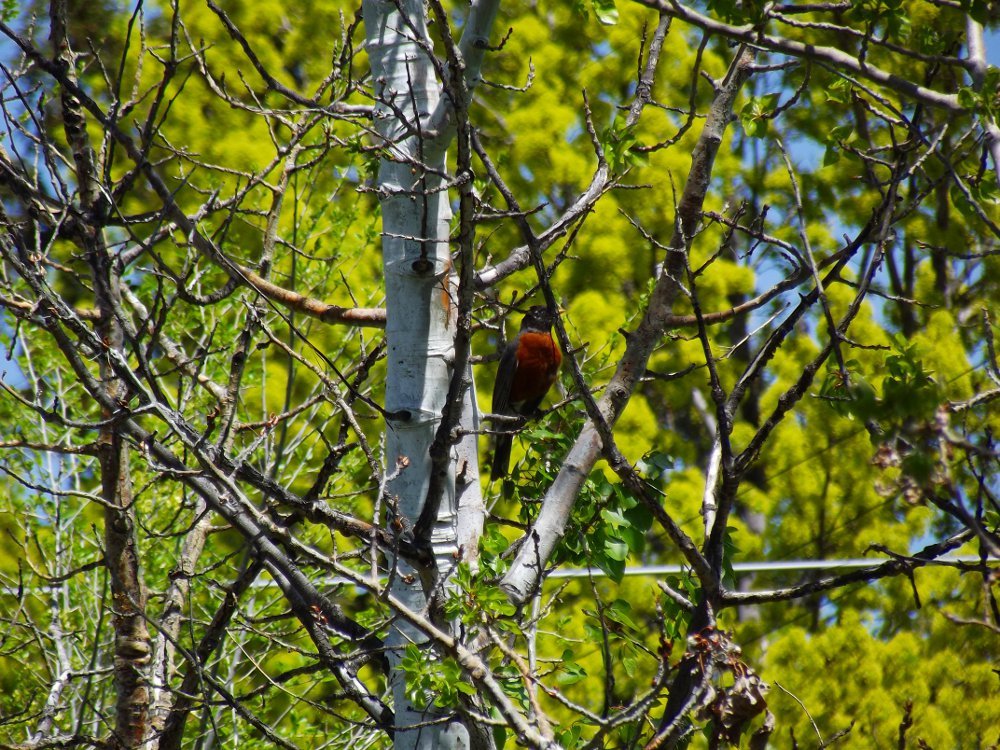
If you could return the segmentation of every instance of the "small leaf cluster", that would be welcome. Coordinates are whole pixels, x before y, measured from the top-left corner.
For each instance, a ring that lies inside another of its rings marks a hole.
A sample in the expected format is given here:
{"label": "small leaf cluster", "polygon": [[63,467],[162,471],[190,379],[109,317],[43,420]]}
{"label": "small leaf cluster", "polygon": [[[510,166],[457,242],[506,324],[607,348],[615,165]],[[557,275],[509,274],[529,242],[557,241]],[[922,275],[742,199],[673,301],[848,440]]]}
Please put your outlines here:
{"label": "small leaf cluster", "polygon": [[577,565],[592,565],[600,569],[615,582],[621,582],[627,559],[641,555],[645,549],[647,532],[651,529],[653,519],[650,511],[619,484],[610,482],[603,474],[595,473],[587,483],[575,506],[571,521],[572,526],[565,538],[561,549],[562,559]]}
{"label": "small leaf cluster", "polygon": [[499,556],[484,551],[488,548],[496,549],[501,536],[495,527],[490,527],[484,536],[481,545],[484,550],[480,570],[474,572],[467,563],[460,564],[450,582],[449,591],[444,604],[444,612],[449,619],[460,622],[467,632],[478,632],[484,625],[503,630],[516,631],[516,624],[513,618],[517,609],[496,584],[497,574],[505,565],[501,566]]}
{"label": "small leaf cluster", "polygon": [[400,665],[406,679],[407,697],[416,705],[434,705],[442,708],[455,707],[461,695],[474,696],[477,689],[464,678],[462,668],[453,658],[447,656],[436,659],[428,659],[426,649],[411,643],[406,646]]}
{"label": "small leaf cluster", "polygon": [[885,356],[882,363],[883,375],[881,383],[881,393],[872,385],[858,359],[847,360],[844,372],[834,363],[829,364],[826,378],[820,390],[820,396],[829,400],[835,411],[863,422],[876,421],[887,434],[899,433],[915,420],[929,420],[941,402],[941,392],[931,373],[925,367],[917,344],[908,341],[899,334],[892,338],[893,351]]}
{"label": "small leaf cluster", "polygon": [[908,33],[910,25],[910,18],[908,9],[902,0],[854,0],[848,15],[865,23],[872,29],[877,29],[886,36],[897,37]]}
{"label": "small leaf cluster", "polygon": [[741,125],[748,136],[757,138],[764,137],[768,131],[768,125],[773,116],[779,101],[779,95],[776,91],[759,97],[751,96],[741,109],[739,115]]}

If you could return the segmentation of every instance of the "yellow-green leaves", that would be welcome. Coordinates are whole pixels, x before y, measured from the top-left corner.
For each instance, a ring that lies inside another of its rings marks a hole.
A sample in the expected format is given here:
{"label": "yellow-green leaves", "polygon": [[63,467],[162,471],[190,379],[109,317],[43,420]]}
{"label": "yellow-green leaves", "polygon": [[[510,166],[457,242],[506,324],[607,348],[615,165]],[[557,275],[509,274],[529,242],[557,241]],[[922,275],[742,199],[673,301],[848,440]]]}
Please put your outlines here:
{"label": "yellow-green leaves", "polygon": [[762,137],[767,134],[769,122],[779,101],[779,94],[775,92],[759,97],[752,96],[741,109],[739,115],[741,123],[746,134],[752,137]]}
{"label": "yellow-green leaves", "polygon": [[605,25],[615,25],[618,21],[619,15],[615,0],[592,0],[593,9],[599,21]]}

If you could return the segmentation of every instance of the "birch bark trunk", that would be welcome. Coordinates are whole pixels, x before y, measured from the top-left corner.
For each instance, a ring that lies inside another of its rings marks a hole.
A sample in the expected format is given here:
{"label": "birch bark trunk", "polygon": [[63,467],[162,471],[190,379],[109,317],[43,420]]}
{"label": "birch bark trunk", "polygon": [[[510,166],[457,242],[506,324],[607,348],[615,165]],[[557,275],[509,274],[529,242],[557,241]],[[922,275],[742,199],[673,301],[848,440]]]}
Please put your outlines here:
{"label": "birch bark trunk", "polygon": [[[376,96],[375,126],[384,149],[377,182],[383,222],[382,245],[387,317],[386,446],[387,465],[385,494],[398,531],[411,535],[428,495],[431,472],[430,449],[442,417],[452,376],[457,308],[454,302],[454,274],[448,242],[452,212],[448,199],[446,147],[451,138],[452,104],[443,93],[432,52],[422,0],[365,0],[362,7]],[[395,748],[469,747],[469,735],[463,726],[432,707],[416,705],[408,699],[400,663],[407,645],[428,649],[426,636],[402,618],[397,618],[387,640],[396,729],[394,739]],[[445,573],[459,549],[455,474],[458,452],[454,447],[430,541],[437,570]],[[410,610],[421,613],[433,592],[424,589],[434,583],[399,555],[389,562],[391,593]],[[466,426],[475,421],[473,398],[463,398]],[[463,525],[463,541],[477,538],[479,532]],[[462,488],[478,487],[478,482],[465,480]],[[475,469],[475,460],[466,463],[464,473]],[[463,507],[477,506],[463,499]]]}

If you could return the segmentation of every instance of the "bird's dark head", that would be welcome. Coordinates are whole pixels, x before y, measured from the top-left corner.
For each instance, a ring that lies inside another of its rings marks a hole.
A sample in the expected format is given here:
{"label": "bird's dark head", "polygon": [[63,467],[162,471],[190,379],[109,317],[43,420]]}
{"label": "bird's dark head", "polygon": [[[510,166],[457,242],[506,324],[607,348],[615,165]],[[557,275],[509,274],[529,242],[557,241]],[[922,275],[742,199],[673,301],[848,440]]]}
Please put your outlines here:
{"label": "bird's dark head", "polygon": [[551,330],[554,320],[554,313],[547,306],[537,305],[528,309],[523,318],[521,324],[521,330],[534,330],[548,332]]}

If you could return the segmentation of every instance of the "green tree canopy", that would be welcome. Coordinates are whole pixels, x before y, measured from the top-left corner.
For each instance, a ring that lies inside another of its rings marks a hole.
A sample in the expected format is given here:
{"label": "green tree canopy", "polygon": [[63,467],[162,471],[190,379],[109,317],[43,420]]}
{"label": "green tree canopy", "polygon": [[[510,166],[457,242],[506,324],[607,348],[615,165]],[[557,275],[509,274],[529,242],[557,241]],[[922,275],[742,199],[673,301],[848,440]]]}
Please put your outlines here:
{"label": "green tree canopy", "polygon": [[[797,4],[662,1],[562,3],[258,2],[91,3],[54,0],[0,10],[4,134],[0,143],[0,747],[516,747],[891,747],[984,748],[1000,745],[997,457],[998,174],[997,73],[986,48],[998,21],[992,3],[937,0]],[[559,381],[533,420],[488,415],[498,353],[531,303],[559,310],[554,332],[566,356]],[[492,484],[477,468],[499,430],[516,430],[510,476]]]}

